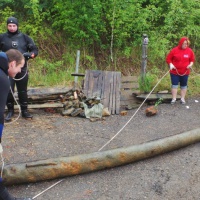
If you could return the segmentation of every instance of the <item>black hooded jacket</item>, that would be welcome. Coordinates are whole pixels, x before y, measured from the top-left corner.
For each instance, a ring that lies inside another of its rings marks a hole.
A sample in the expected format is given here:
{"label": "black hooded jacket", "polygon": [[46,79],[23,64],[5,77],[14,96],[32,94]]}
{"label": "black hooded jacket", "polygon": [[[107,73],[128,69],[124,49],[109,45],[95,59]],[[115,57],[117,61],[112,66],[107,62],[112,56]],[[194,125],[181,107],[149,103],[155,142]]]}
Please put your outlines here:
{"label": "black hooded jacket", "polygon": [[[15,49],[19,50],[22,54],[27,52],[34,53],[35,57],[38,55],[38,49],[33,40],[27,35],[17,30],[15,33],[12,33],[8,31],[6,33],[0,34],[0,50],[4,52],[5,52],[10,49]],[[26,61],[25,64],[23,68],[22,67],[22,71],[26,71],[27,63]]]}
{"label": "black hooded jacket", "polygon": [[2,52],[0,52],[0,137],[1,135],[1,128],[3,127],[4,121],[4,114],[6,102],[10,87],[10,82],[8,78],[8,59],[6,53]]}

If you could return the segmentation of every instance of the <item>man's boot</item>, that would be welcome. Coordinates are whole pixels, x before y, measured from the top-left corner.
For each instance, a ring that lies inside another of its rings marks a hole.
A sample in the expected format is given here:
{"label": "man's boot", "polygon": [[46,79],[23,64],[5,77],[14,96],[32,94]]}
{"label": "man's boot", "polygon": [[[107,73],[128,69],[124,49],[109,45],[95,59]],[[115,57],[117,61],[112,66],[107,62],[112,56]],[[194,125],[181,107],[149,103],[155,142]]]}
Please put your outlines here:
{"label": "man's boot", "polygon": [[19,105],[21,105],[22,117],[27,119],[31,119],[34,117],[28,112],[27,107],[28,109],[28,103],[26,102],[24,102]]}
{"label": "man's boot", "polygon": [[5,121],[9,122],[10,120],[11,122],[11,119],[14,114],[14,104],[12,103],[7,103],[8,112],[6,118],[5,116]]}
{"label": "man's boot", "polygon": [[4,186],[2,182],[0,182],[0,200],[33,200],[30,198],[16,198],[14,197],[10,194],[9,193],[5,186]]}
{"label": "man's boot", "polygon": [[22,110],[22,117],[28,119],[32,119],[34,117],[27,111],[29,110]]}

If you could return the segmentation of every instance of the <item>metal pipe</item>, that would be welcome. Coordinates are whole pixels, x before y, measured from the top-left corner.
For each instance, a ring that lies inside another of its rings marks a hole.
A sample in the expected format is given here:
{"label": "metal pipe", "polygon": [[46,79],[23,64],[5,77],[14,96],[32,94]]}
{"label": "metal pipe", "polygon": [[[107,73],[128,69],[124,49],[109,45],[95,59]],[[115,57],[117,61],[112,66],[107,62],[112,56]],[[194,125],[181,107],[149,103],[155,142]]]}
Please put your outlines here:
{"label": "metal pipe", "polygon": [[6,185],[26,183],[35,182],[53,179],[75,175],[101,170],[131,163],[148,158],[152,157],[182,148],[195,143],[200,142],[200,129],[196,129],[190,131],[168,137],[145,143],[131,146],[126,148],[121,148],[105,151],[100,152],[96,152],[89,154],[85,154],[69,157],[65,157],[55,158],[33,162],[17,164],[13,164],[5,166],[3,173],[3,178]]}

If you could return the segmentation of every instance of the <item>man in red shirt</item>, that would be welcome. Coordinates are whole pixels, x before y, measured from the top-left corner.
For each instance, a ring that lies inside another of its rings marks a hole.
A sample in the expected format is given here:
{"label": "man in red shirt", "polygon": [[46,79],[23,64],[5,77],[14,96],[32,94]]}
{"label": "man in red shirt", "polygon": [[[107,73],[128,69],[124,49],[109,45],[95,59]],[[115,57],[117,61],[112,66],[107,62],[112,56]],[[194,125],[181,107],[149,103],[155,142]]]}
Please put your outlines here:
{"label": "man in red shirt", "polygon": [[176,101],[178,86],[180,82],[181,96],[181,104],[185,104],[185,98],[187,90],[188,77],[190,73],[190,69],[195,61],[195,57],[194,53],[190,47],[189,49],[190,40],[186,37],[182,37],[179,42],[178,46],[174,47],[169,53],[166,58],[166,62],[167,62],[170,68],[170,72],[172,87],[171,85],[172,99],[171,104],[174,104]]}

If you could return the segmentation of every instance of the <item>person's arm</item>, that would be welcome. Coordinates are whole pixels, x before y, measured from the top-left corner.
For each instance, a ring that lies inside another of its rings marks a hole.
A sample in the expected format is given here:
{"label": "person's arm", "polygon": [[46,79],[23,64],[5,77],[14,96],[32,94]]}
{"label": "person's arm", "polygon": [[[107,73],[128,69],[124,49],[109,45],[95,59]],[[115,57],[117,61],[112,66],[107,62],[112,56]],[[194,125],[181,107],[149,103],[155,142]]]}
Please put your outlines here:
{"label": "person's arm", "polygon": [[27,46],[27,52],[26,52],[23,54],[26,59],[29,60],[27,59],[32,59],[36,57],[38,54],[38,48],[34,42],[29,36],[25,35]]}
{"label": "person's arm", "polygon": [[[9,91],[10,87],[10,83],[8,78],[6,74],[0,69],[0,89],[1,93],[0,98],[0,152],[1,154],[3,150],[2,149],[1,143],[2,141],[2,137],[4,125],[4,115],[5,109],[7,98]],[[2,64],[4,59],[1,59],[0,57],[0,63]]]}
{"label": "person's arm", "polygon": [[191,68],[193,66],[194,62],[190,62],[190,63],[187,67],[187,69]]}
{"label": "person's arm", "polygon": [[188,64],[187,69],[191,68],[193,66],[195,59],[195,55],[193,51],[191,49],[191,52],[189,60],[189,66]]}
{"label": "person's arm", "polygon": [[0,34],[0,49],[1,51],[4,44],[3,40],[2,42],[3,36],[3,34]]}

